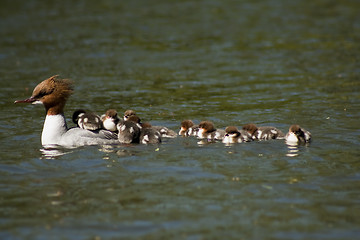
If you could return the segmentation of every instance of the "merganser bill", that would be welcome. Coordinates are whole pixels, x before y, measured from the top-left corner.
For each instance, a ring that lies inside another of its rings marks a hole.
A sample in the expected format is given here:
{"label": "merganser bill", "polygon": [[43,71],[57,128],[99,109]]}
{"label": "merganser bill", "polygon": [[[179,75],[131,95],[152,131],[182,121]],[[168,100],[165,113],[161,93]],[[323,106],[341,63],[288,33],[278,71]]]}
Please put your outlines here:
{"label": "merganser bill", "polygon": [[307,143],[311,142],[311,133],[298,125],[291,125],[288,132],[285,137],[286,143],[290,144]]}
{"label": "merganser bill", "polygon": [[227,126],[225,130],[226,133],[222,141],[222,142],[227,144],[236,143],[248,142],[253,140],[250,134],[246,131],[241,129],[242,130],[238,130],[238,128],[234,126]]}
{"label": "merganser bill", "polygon": [[103,127],[107,130],[114,132],[118,131],[117,130],[117,124],[118,124],[120,120],[115,109],[108,109],[105,114],[102,115],[101,118],[103,125]]}
{"label": "merganser bill", "polygon": [[100,117],[96,114],[92,112],[86,111],[82,109],[81,109],[74,111],[72,118],[73,122],[80,128],[92,131],[100,130],[103,127],[102,124]]}
{"label": "merganser bill", "polygon": [[198,125],[195,125],[192,120],[185,120],[181,122],[180,130],[178,134],[184,136],[184,137],[193,136],[197,136],[199,128]]}
{"label": "merganser bill", "polygon": [[215,128],[213,123],[209,121],[202,121],[199,125],[198,135],[197,135],[199,139],[217,140],[221,140],[224,138],[225,132],[224,130]]}
{"label": "merganser bill", "polygon": [[274,127],[270,126],[263,126],[257,127],[255,124],[251,123],[243,126],[242,129],[248,132],[254,140],[261,140],[280,139],[284,139],[285,135],[282,131]]}
{"label": "merganser bill", "polygon": [[42,145],[52,147],[50,146],[58,145],[68,147],[75,147],[87,145],[110,144],[118,143],[117,135],[105,130],[90,131],[80,128],[74,128],[68,129],[64,113],[64,108],[67,100],[73,91],[72,81],[66,79],[62,79],[55,75],[39,83],[34,89],[31,97],[27,99],[15,101],[15,103],[22,103],[41,104],[45,107],[46,115],[42,132],[41,139]]}

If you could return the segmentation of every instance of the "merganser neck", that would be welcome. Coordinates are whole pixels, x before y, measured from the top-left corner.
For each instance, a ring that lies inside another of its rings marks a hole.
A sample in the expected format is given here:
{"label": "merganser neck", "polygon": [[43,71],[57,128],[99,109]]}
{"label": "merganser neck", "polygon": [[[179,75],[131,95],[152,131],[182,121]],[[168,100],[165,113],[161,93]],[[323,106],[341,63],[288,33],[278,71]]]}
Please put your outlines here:
{"label": "merganser neck", "polygon": [[64,115],[64,107],[66,102],[65,100],[63,101],[57,102],[56,105],[50,106],[46,103],[43,103],[46,110],[46,114],[47,116],[50,115]]}
{"label": "merganser neck", "polygon": [[42,145],[56,145],[60,143],[61,139],[61,138],[67,131],[68,130],[65,117],[64,114],[58,114],[54,115],[46,115],[41,138]]}

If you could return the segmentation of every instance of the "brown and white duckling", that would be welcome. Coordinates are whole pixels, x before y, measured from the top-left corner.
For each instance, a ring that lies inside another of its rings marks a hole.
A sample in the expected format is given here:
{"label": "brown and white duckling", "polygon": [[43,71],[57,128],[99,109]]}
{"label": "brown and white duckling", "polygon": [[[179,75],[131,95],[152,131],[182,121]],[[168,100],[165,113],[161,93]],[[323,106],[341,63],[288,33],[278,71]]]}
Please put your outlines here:
{"label": "brown and white duckling", "polygon": [[174,131],[164,126],[152,126],[152,128],[158,131],[161,135],[161,137],[166,138],[175,138],[177,137],[177,133]]}
{"label": "brown and white duckling", "polygon": [[140,143],[145,144],[152,144],[161,143],[162,141],[160,132],[151,126],[151,124],[147,123],[143,123],[140,135]]}
{"label": "brown and white duckling", "polygon": [[251,123],[243,126],[242,129],[248,132],[254,140],[261,140],[280,139],[284,139],[285,135],[282,131],[274,127],[270,126],[263,126],[257,127],[255,124]]}
{"label": "brown and white duckling", "polygon": [[285,137],[286,142],[290,144],[307,143],[311,142],[311,133],[298,125],[291,125],[288,132]]}
{"label": "brown and white duckling", "polygon": [[151,128],[159,132],[161,136],[161,137],[168,138],[174,138],[178,135],[173,130],[166,128],[168,127],[160,126],[151,126],[151,124],[149,123],[142,123],[140,118],[136,115],[131,115],[127,118],[130,122],[131,121],[138,123],[142,126],[143,124],[147,124],[149,125],[145,125],[148,126],[150,125]]}
{"label": "brown and white duckling", "polygon": [[102,115],[101,118],[103,125],[104,128],[110,131],[114,131],[113,132],[117,131],[117,124],[118,124],[120,120],[115,109],[108,109],[105,114]]}
{"label": "brown and white duckling", "polygon": [[194,124],[192,120],[185,120],[181,122],[180,130],[178,134],[186,137],[191,136],[197,136],[199,128],[199,126]]}
{"label": "brown and white duckling", "polygon": [[142,127],[138,123],[131,121],[122,121],[124,122],[120,122],[117,124],[118,134],[118,139],[120,143],[128,143],[126,144],[133,143],[139,143],[140,141],[140,135]]}
{"label": "brown and white duckling", "polygon": [[198,135],[197,135],[199,139],[217,140],[221,140],[224,138],[225,132],[224,130],[215,128],[213,123],[209,121],[202,121],[199,125]]}
{"label": "brown and white duckling", "polygon": [[102,122],[99,116],[96,114],[92,112],[81,109],[74,111],[72,118],[73,122],[79,127],[83,129],[94,131],[101,129],[102,129]]}
{"label": "brown and white duckling", "polygon": [[237,143],[248,142],[253,140],[250,134],[246,131],[241,129],[242,130],[238,130],[238,128],[234,126],[228,126],[227,128],[226,126],[225,132],[226,132],[223,140],[221,141],[224,143],[228,144],[233,143]]}

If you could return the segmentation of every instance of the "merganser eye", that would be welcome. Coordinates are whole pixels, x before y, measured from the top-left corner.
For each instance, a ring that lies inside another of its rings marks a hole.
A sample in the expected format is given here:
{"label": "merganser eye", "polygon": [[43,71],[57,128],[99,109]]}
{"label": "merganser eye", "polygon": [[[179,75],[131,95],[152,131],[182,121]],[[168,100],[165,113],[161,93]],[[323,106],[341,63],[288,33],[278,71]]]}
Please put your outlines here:
{"label": "merganser eye", "polygon": [[48,94],[44,91],[40,91],[34,98],[40,99],[41,98],[46,95]]}

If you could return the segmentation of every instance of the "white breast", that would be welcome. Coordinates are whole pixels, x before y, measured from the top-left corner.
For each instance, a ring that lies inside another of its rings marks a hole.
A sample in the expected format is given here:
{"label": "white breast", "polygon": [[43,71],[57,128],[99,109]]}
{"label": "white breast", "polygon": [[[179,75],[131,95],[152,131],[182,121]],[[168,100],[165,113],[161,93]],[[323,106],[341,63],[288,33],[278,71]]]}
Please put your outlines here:
{"label": "white breast", "polygon": [[66,133],[67,129],[67,127],[64,115],[60,114],[56,115],[48,115],[46,116],[43,128],[41,139],[42,145],[54,145],[59,144],[60,141],[62,136]]}

